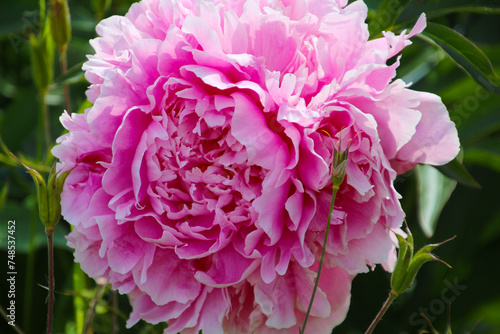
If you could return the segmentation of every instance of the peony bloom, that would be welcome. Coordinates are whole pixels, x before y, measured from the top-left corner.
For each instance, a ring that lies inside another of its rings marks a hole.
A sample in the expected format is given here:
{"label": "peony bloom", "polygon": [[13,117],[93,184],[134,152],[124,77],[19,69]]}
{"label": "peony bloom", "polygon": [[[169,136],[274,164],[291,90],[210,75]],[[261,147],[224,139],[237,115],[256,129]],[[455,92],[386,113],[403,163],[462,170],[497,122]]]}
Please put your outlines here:
{"label": "peony bloom", "polygon": [[94,105],[83,114],[61,115],[61,121],[69,132],[61,137],[52,152],[60,161],[59,169],[71,170],[62,194],[62,214],[75,227],[67,239],[84,271],[93,278],[104,277],[121,293],[129,295],[133,308],[128,327],[143,319],[151,323],[168,322],[166,333],[296,333],[304,318],[316,275],[332,192],[331,180],[333,152],[350,146],[346,177],[337,195],[326,251],[325,266],[308,325],[310,333],[327,333],[344,319],[349,306],[351,279],[378,263],[390,268],[394,261],[394,231],[398,232],[404,217],[393,182],[397,175],[421,163],[437,165],[450,161],[458,152],[459,144],[456,130],[438,96],[411,90],[402,80],[394,80],[399,58],[389,66],[385,63],[410,43],[408,39],[425,28],[425,17],[421,17],[410,34],[385,33],[384,37],[369,42],[366,23],[367,7],[361,0],[347,6],[347,0],[197,0],[144,0],[133,5],[124,17],[115,16],[102,21],[96,29],[100,37],[90,41],[96,52],[83,66],[90,85],[86,96]]}

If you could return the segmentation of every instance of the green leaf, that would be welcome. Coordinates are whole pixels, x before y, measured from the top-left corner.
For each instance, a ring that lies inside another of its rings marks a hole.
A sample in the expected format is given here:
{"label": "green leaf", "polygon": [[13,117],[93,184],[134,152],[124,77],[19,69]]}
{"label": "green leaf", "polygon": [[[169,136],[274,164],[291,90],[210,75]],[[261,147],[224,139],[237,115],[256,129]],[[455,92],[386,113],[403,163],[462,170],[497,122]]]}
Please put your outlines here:
{"label": "green leaf", "polygon": [[426,12],[428,18],[432,18],[446,15],[454,13],[466,12],[470,13],[483,14],[500,14],[500,8],[493,7],[479,6],[475,6],[472,5],[468,6],[462,6],[458,7],[442,8],[432,11]]}
{"label": "green leaf", "polygon": [[433,167],[428,165],[420,165],[415,168],[417,180],[417,198],[419,207],[418,212],[419,223],[424,233],[428,237],[430,237],[434,234],[438,219],[441,212],[456,186],[457,182],[454,180],[448,178]]}
{"label": "green leaf", "polygon": [[458,65],[464,69],[475,80],[487,90],[496,94],[500,94],[500,87],[497,82],[498,78],[494,71],[490,61],[484,53],[475,45],[465,37],[453,30],[445,26],[435,23],[429,22],[423,33],[418,36],[437,45],[445,51],[454,61]]}
{"label": "green leaf", "polygon": [[83,73],[82,66],[84,62],[83,61],[73,66],[69,69],[68,70],[65,75],[62,75],[56,78],[53,82],[53,86],[61,86],[65,84],[72,84],[80,82],[85,82],[84,71]]}
{"label": "green leaf", "polygon": [[500,152],[496,152],[488,150],[483,148],[478,147],[468,148],[466,152],[465,158],[468,163],[471,163],[484,166],[489,168],[495,171],[500,173]]}
{"label": "green leaf", "polygon": [[468,0],[425,0],[421,1],[412,1],[411,3],[402,14],[399,18],[406,23],[411,22],[423,12],[425,12],[428,19],[442,16],[454,13],[466,13],[489,14],[498,14],[500,10],[500,6],[495,1],[497,0],[476,0],[472,1]]}
{"label": "green leaf", "polygon": [[437,169],[446,176],[454,180],[463,185],[479,189],[481,188],[480,184],[473,178],[467,170],[457,158],[456,158],[444,166],[436,166]]}
{"label": "green leaf", "polygon": [[384,0],[378,8],[373,16],[373,19],[369,23],[369,27],[370,38],[373,38],[377,36],[382,32],[393,26],[401,13],[404,9],[410,2],[410,0]]}

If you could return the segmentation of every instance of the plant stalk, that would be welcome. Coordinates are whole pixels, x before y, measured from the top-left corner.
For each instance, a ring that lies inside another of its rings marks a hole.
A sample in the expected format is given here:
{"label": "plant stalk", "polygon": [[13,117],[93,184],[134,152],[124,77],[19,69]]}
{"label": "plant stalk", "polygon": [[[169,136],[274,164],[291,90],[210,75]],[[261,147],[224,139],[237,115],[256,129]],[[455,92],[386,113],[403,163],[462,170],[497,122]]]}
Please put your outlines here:
{"label": "plant stalk", "polygon": [[336,195],[340,185],[334,184],[333,189],[328,218],[327,223],[321,255],[316,280],[314,285],[312,294],[306,314],[303,324],[302,328],[300,329],[300,333],[304,334],[310,312],[311,311],[315,296],[318,286],[323,265],[324,258],[326,249],[327,239],[328,241],[329,230],[331,222],[331,219],[335,202]]}
{"label": "plant stalk", "polygon": [[53,241],[54,227],[47,227],[46,230],[48,245],[48,286],[49,290],[48,301],[47,324],[47,334],[51,334],[52,332],[53,309],[54,299],[54,260],[53,245]]}
{"label": "plant stalk", "polygon": [[[64,83],[63,86],[65,102],[65,107],[66,111],[70,114],[72,113],[69,86],[67,83]],[[65,47],[60,50],[60,54],[61,66],[62,74],[64,77],[67,73],[67,48]]]}
{"label": "plant stalk", "polygon": [[[6,310],[0,305],[0,313],[4,319],[8,322],[12,321],[7,317],[7,315]],[[11,326],[16,333],[21,334],[25,334],[18,326],[16,322],[14,326]]]}
{"label": "plant stalk", "polygon": [[103,290],[104,286],[98,284],[96,288],[95,295],[90,304],[89,309],[86,316],[83,329],[81,334],[86,334],[88,333],[90,328],[91,328],[92,321],[95,314],[95,311],[98,303],[102,295]]}
{"label": "plant stalk", "polygon": [[[44,153],[47,154],[50,148],[51,141],[50,136],[50,130],[49,111],[48,106],[46,103],[46,97],[48,90],[48,88],[39,91],[40,97],[40,109],[38,127],[37,157],[40,162],[43,159]],[[45,148],[46,152],[43,152]]]}
{"label": "plant stalk", "polygon": [[384,303],[382,307],[366,331],[365,334],[371,334],[386,312],[392,303],[397,297],[397,294],[393,291],[391,290],[388,297]]}

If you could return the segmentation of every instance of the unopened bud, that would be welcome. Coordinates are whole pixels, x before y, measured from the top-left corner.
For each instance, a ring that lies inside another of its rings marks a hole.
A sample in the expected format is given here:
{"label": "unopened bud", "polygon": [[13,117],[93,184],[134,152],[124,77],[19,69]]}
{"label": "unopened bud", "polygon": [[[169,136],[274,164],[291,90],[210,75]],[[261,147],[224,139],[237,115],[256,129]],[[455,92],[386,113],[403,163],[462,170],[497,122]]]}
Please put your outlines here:
{"label": "unopened bud", "polygon": [[396,297],[408,289],[413,282],[418,272],[424,263],[431,261],[439,261],[450,267],[447,263],[439,259],[430,252],[440,245],[441,245],[453,239],[454,237],[440,243],[427,245],[420,249],[417,253],[413,254],[413,238],[408,228],[407,227],[408,236],[406,240],[402,237],[396,234],[399,244],[399,250],[398,259],[395,268],[391,277],[391,289]]}
{"label": "unopened bud", "polygon": [[95,12],[98,19],[101,19],[109,8],[110,8],[112,0],[92,0],[92,6]]}
{"label": "unopened bud", "polygon": [[51,83],[53,78],[53,61],[54,57],[53,42],[52,38],[49,33],[49,28],[46,27],[37,39],[36,35],[31,34],[29,38],[30,50],[30,57],[32,68],[32,73],[34,82],[38,89],[41,91],[45,90]]}
{"label": "unopened bud", "polygon": [[62,50],[66,49],[67,45],[71,38],[71,19],[67,0],[50,0],[49,6],[49,17],[52,37],[58,49]]}

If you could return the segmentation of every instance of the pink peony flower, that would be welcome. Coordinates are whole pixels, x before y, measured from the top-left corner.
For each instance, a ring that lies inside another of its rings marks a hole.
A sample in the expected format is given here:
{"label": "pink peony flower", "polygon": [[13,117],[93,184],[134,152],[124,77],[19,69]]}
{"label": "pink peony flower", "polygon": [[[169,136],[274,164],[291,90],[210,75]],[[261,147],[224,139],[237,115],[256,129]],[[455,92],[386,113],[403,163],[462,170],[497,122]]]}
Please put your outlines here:
{"label": "pink peony flower", "polygon": [[96,29],[100,37],[90,41],[96,52],[83,67],[91,85],[86,95],[93,106],[83,114],[61,115],[61,122],[70,131],[61,137],[52,152],[60,161],[59,169],[71,170],[62,194],[62,211],[66,220],[75,226],[67,239],[84,271],[93,278],[106,277],[120,293],[129,295],[133,308],[128,327],[142,319],[152,323],[168,321],[167,333],[296,333],[304,318],[316,276],[331,196],[332,155],[350,145],[346,177],[337,196],[326,252],[325,266],[308,325],[310,333],[327,333],[344,319],[349,306],[351,279],[378,263],[390,268],[393,263],[395,243],[393,232],[400,229],[404,215],[393,182],[397,175],[420,163],[439,165],[450,161],[459,151],[457,132],[438,96],[410,90],[404,82],[394,79],[400,58],[389,66],[385,63],[411,42],[407,39],[423,30],[426,21],[423,15],[411,33],[388,34],[369,42],[366,23],[367,7],[361,0],[347,6],[347,0],[213,0],[144,0],[133,5],[124,17],[115,16],[102,21]]}

